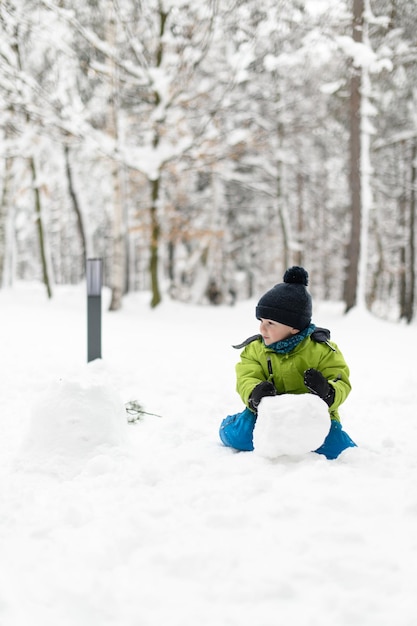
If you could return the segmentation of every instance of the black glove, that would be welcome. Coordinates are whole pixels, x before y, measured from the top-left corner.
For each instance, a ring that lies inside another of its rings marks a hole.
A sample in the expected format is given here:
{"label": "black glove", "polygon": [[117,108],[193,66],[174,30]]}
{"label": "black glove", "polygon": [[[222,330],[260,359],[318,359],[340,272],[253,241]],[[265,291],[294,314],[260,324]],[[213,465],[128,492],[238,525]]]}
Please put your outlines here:
{"label": "black glove", "polygon": [[259,405],[262,398],[266,396],[275,396],[277,393],[275,388],[272,382],[268,381],[264,381],[255,386],[255,387],[252,391],[249,398],[249,408],[256,413]]}
{"label": "black glove", "polygon": [[313,393],[317,395],[324,400],[329,407],[333,404],[334,399],[335,395],[335,391],[333,387],[329,384],[325,377],[317,370],[312,368],[305,371],[304,374],[304,383],[309,390]]}

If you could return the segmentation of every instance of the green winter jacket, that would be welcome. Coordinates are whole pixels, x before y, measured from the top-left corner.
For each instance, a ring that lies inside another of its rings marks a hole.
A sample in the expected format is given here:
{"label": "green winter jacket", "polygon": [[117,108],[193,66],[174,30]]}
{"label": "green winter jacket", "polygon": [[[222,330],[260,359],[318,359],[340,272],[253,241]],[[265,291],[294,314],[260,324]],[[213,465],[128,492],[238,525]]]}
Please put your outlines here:
{"label": "green winter jacket", "polygon": [[351,385],[349,379],[349,369],[342,354],[335,343],[330,341],[315,341],[311,334],[301,342],[290,352],[286,354],[280,354],[267,347],[260,336],[251,339],[240,354],[240,361],[236,366],[237,383],[236,388],[245,405],[248,406],[249,396],[256,385],[263,381],[273,381],[278,394],[290,393],[295,394],[309,393],[304,383],[304,371],[310,368],[318,369],[335,389],[335,396],[333,404],[329,408],[330,418],[339,421],[338,407],[344,402],[351,390]]}

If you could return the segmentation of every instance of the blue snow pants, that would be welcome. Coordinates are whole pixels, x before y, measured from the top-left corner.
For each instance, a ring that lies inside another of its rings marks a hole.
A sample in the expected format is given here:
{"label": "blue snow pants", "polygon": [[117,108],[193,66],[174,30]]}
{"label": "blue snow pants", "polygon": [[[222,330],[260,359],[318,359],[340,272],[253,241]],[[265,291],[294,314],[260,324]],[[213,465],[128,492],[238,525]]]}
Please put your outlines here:
{"label": "blue snow pants", "polygon": [[[222,421],[219,432],[220,438],[224,445],[230,447],[243,451],[251,451],[254,449],[253,442],[253,432],[256,422],[256,415],[246,407],[243,412],[228,416]],[[322,454],[328,459],[336,459],[344,449],[351,447],[356,447],[356,445],[346,432],[342,430],[342,426],[339,421],[331,420],[330,430],[323,443],[318,449],[314,450],[315,453]]]}

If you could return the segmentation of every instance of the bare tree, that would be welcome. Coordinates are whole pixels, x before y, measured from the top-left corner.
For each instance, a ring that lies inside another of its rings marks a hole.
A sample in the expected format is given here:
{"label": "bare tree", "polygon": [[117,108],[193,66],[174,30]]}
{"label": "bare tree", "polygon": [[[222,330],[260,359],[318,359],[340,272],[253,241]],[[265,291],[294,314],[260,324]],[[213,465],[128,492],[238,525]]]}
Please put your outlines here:
{"label": "bare tree", "polygon": [[[351,68],[350,95],[350,179],[351,207],[351,227],[346,259],[347,263],[344,291],[344,298],[347,312],[356,305],[357,299],[358,274],[361,236],[361,220],[362,200],[361,177],[361,99],[362,69],[360,65],[356,67],[352,61]],[[352,32],[353,42],[362,43],[363,37],[363,26],[364,0],[353,0],[353,25]]]}
{"label": "bare tree", "polygon": [[401,316],[409,323],[413,320],[415,309],[416,269],[416,222],[417,200],[417,139],[412,142],[410,165],[410,189],[408,207],[409,205],[409,226],[408,231],[407,246],[409,258],[409,263],[405,264],[408,270],[404,272],[405,289],[404,290],[404,301]]}

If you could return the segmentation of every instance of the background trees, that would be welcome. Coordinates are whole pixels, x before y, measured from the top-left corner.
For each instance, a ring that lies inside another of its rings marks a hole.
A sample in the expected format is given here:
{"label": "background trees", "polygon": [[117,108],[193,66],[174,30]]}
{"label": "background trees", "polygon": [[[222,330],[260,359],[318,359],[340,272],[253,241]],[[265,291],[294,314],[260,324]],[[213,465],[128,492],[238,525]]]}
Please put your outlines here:
{"label": "background trees", "polygon": [[189,3],[184,0],[65,0],[5,1],[0,4],[0,158],[0,271],[4,285],[19,279],[41,279],[52,296],[54,283],[79,282],[84,276],[85,256],[104,256],[112,309],[117,310],[126,291],[149,290],[151,306],[157,306],[164,294],[186,301],[219,303],[256,294],[279,280],[288,264],[304,264],[310,271],[312,291],[319,297],[345,300],[347,310],[362,300],[377,313],[411,321],[415,314],[416,110],[417,8],[406,0],[290,1],[221,0]]}

